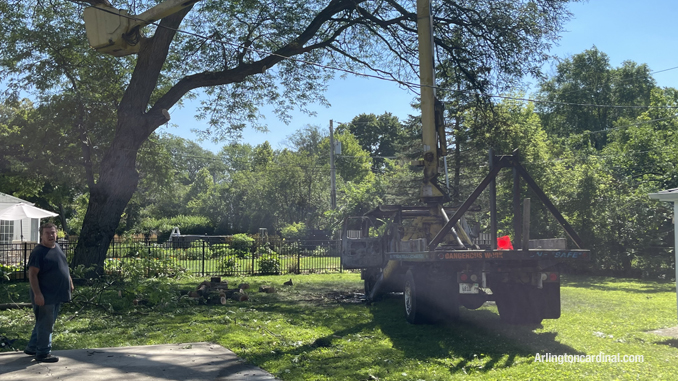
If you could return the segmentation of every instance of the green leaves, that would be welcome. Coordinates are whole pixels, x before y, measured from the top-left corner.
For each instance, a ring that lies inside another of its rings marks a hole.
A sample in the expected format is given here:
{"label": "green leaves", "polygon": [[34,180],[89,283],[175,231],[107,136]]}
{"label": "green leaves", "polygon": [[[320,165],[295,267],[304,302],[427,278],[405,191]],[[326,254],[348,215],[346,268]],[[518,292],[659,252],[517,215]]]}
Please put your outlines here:
{"label": "green leaves", "polygon": [[623,107],[609,107],[613,106],[648,106],[650,102],[650,93],[656,86],[647,65],[626,61],[618,68],[611,68],[608,56],[595,47],[566,59],[557,66],[557,75],[540,83],[539,99],[547,102],[537,104],[537,110],[540,114],[547,132],[562,138],[572,134],[583,134],[581,137],[584,143],[589,142],[598,150],[602,149],[606,143],[605,130],[610,129],[621,118],[636,118],[643,112],[643,108]]}

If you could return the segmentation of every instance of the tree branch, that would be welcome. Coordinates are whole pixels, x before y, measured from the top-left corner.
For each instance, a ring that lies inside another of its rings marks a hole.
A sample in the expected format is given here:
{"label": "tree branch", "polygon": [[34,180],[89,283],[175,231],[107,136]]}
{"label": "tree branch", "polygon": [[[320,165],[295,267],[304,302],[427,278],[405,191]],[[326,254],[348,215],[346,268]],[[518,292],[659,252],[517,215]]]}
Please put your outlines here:
{"label": "tree branch", "polygon": [[107,0],[65,0],[67,1],[78,4],[87,3],[91,5],[92,6],[101,5],[109,7],[112,7],[111,3]]}
{"label": "tree branch", "polygon": [[[122,128],[119,121],[130,120],[125,117],[142,117],[148,106],[150,98],[157,84],[159,76],[168,54],[169,48],[179,26],[192,7],[191,6],[162,19],[152,38],[142,40],[137,62],[131,78],[130,83],[123,96],[118,109],[118,128]],[[161,109],[156,112],[149,112],[145,114],[148,123],[160,125],[168,121]],[[132,131],[141,135],[136,140],[140,144],[157,126],[150,129],[146,128]]]}
{"label": "tree branch", "polygon": [[[157,112],[163,109],[168,110],[173,106],[188,92],[197,88],[223,85],[240,82],[249,76],[261,73],[285,59],[311,51],[303,45],[311,40],[317,33],[325,22],[331,20],[333,15],[348,10],[354,9],[357,4],[366,0],[334,0],[310,22],[309,26],[292,41],[261,60],[246,64],[242,64],[235,68],[216,72],[204,72],[184,77],[154,104],[149,112]],[[319,47],[315,44],[314,48]]]}

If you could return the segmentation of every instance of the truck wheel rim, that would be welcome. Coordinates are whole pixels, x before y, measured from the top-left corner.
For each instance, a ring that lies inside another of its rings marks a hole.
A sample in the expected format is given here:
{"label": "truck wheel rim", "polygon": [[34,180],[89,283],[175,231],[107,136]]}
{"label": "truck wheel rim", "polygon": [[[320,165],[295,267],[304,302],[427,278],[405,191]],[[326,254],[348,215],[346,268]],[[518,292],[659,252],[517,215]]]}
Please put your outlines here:
{"label": "truck wheel rim", "polygon": [[407,282],[405,286],[404,293],[404,294],[406,313],[408,316],[411,315],[412,311],[412,291],[411,286],[409,282]]}

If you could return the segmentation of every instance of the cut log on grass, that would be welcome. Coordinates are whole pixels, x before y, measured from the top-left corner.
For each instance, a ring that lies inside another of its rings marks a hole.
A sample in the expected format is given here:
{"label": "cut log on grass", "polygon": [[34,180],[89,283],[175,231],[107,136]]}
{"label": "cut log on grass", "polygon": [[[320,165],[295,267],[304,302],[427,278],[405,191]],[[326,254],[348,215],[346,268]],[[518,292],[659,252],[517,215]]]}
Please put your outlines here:
{"label": "cut log on grass", "polygon": [[248,283],[242,283],[237,287],[240,289],[249,289],[249,287],[250,287]]}
{"label": "cut log on grass", "polygon": [[0,310],[18,309],[21,308],[28,308],[32,307],[32,303],[8,303],[4,304],[0,304]]}
{"label": "cut log on grass", "polygon": [[245,301],[249,299],[247,294],[239,292],[235,292],[231,295],[231,299],[238,301]]}
{"label": "cut log on grass", "polygon": [[197,289],[197,293],[201,296],[206,296],[210,291],[212,287],[210,282],[204,282],[200,284]]}
{"label": "cut log on grass", "polygon": [[272,286],[260,286],[259,291],[260,292],[271,293],[275,293],[276,291],[274,287]]}

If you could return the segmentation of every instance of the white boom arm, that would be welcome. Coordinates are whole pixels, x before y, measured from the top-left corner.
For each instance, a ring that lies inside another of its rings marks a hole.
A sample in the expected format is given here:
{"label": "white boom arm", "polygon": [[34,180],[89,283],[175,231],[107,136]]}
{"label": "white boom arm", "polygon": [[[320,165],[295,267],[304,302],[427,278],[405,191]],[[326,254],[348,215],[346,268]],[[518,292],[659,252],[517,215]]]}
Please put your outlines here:
{"label": "white boom arm", "polygon": [[139,28],[166,17],[194,4],[200,0],[169,0],[159,4],[137,16],[131,15],[125,10],[121,10],[111,7],[101,5],[85,8],[83,16],[85,21],[86,33],[91,47],[102,53],[113,55],[118,57],[138,53],[140,47],[139,42],[140,35]]}

